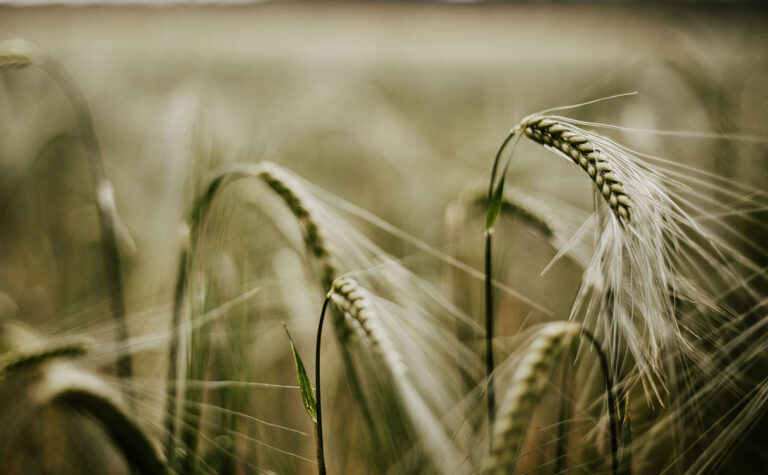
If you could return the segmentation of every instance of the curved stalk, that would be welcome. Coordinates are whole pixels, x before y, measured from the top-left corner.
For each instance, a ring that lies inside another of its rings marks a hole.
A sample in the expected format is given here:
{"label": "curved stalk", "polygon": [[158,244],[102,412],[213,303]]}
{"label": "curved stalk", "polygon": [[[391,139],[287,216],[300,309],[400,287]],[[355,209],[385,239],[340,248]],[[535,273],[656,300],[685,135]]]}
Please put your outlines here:
{"label": "curved stalk", "polygon": [[171,335],[167,376],[167,389],[165,417],[165,428],[166,432],[165,453],[166,458],[169,462],[174,459],[174,446],[176,427],[178,387],[177,380],[177,366],[179,343],[179,326],[181,322],[181,312],[184,301],[185,288],[187,275],[187,260],[188,244],[185,240],[180,251],[172,314]]}
{"label": "curved stalk", "polygon": [[[493,373],[495,368],[493,352],[494,324],[492,266],[492,230],[497,216],[500,210],[500,206],[494,206],[494,186],[499,165],[503,152],[517,131],[513,129],[507,136],[498,150],[493,163],[488,193],[489,214],[486,221],[485,242],[485,321],[487,397],[486,401],[488,416],[489,446],[492,446],[493,438],[492,428],[495,415],[495,391],[493,379]],[[501,198],[503,189],[504,177],[508,164],[503,170],[496,194]]]}
{"label": "curved stalk", "polygon": [[[131,379],[133,372],[132,356],[125,346],[128,336],[122,278],[122,267],[118,244],[118,221],[112,186],[106,176],[100,145],[96,132],[92,116],[83,92],[63,65],[47,54],[39,65],[60,87],[73,109],[86,154],[99,221],[103,262],[112,316],[116,323],[116,338],[119,343],[117,365],[117,376],[123,379]],[[129,391],[129,385],[123,385],[125,392]]]}
{"label": "curved stalk", "polygon": [[609,415],[609,422],[611,439],[612,461],[612,473],[615,475],[618,471],[618,416],[617,407],[613,391],[614,387],[612,373],[607,356],[599,343],[592,333],[582,328],[581,333],[592,345],[598,355],[601,367],[604,377]]}
{"label": "curved stalk", "polygon": [[[486,339],[486,359],[487,393],[487,406],[489,425],[489,437],[492,433],[492,425],[495,415],[495,391],[493,377],[493,373],[495,368],[493,351],[494,321],[492,282],[492,269],[491,265],[492,259],[491,249],[492,243],[492,234],[489,229],[485,234],[485,272],[486,276],[485,281],[485,317]],[[492,444],[492,438],[491,436],[488,443]]]}
{"label": "curved stalk", "polygon": [[317,450],[317,457],[318,471],[319,475],[325,475],[326,471],[323,442],[322,419],[321,394],[321,345],[322,331],[326,310],[331,299],[329,294],[324,301],[321,312],[318,325],[316,341],[315,358],[315,381],[316,387],[315,391],[316,411],[316,417],[315,430]]}

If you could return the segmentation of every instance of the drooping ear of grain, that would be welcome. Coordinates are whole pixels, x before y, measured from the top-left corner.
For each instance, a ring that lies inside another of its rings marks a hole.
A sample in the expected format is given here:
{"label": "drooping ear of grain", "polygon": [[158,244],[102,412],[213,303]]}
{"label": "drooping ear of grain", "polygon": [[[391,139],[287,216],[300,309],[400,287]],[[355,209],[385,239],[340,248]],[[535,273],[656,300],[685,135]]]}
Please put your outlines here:
{"label": "drooping ear of grain", "polygon": [[378,316],[374,311],[370,302],[363,293],[357,282],[350,278],[342,278],[334,282],[331,294],[331,300],[342,313],[350,316],[354,321],[358,323],[365,333],[365,338],[370,342],[371,348],[380,355],[393,375],[398,376],[404,374],[406,369],[401,357],[391,340],[382,327]]}
{"label": "drooping ear of grain", "polygon": [[157,448],[155,443],[128,414],[117,397],[96,375],[79,369],[69,364],[53,362],[45,367],[40,380],[31,391],[35,404],[42,406],[50,404],[62,406],[84,414],[98,421],[112,442],[120,451],[128,464],[135,468],[138,472],[153,475],[163,475],[169,473],[164,461]]}
{"label": "drooping ear of grain", "polygon": [[538,334],[520,363],[512,379],[510,388],[504,397],[498,413],[493,431],[494,438],[490,454],[483,467],[483,473],[497,475],[508,474],[512,472],[519,456],[520,448],[525,440],[528,424],[534,409],[541,397],[554,367],[560,359],[563,352],[570,345],[581,330],[580,326],[565,322],[548,323]]}
{"label": "drooping ear of grain", "polygon": [[[270,162],[261,162],[257,164],[235,164],[224,169],[213,178],[194,204],[187,220],[189,231],[188,249],[183,249],[180,258],[180,266],[176,286],[178,294],[175,300],[172,325],[177,326],[181,321],[181,308],[186,298],[187,280],[201,229],[215,199],[228,185],[245,178],[256,179],[264,184],[283,201],[291,215],[299,222],[307,250],[312,256],[319,269],[321,286],[330,287],[337,274],[337,267],[326,241],[322,227],[313,215],[310,195],[297,180],[277,165]],[[199,403],[203,395],[199,390],[190,388],[184,392],[184,401],[177,402],[184,407],[185,420],[181,432],[181,444],[187,448],[180,466],[183,471],[193,470],[198,442],[201,410]],[[190,339],[192,347],[189,351],[197,358],[207,360],[210,324],[194,325],[194,315]],[[356,393],[362,393],[354,388],[360,385],[347,348],[342,346],[341,351],[348,371],[351,385]],[[204,377],[205,361],[196,361],[185,370],[187,380],[200,380]],[[169,400],[165,406],[169,428],[175,427],[174,403]],[[181,335],[177,332],[171,345],[169,364],[173,364]],[[173,454],[174,436],[169,432],[165,453]],[[343,327],[337,327],[342,338],[344,333]],[[169,387],[175,382],[168,380]],[[181,396],[181,392],[177,392],[177,397]],[[174,372],[169,370],[169,377]]]}
{"label": "drooping ear of grain", "polygon": [[4,355],[0,360],[0,376],[17,371],[55,359],[60,358],[72,358],[82,356],[86,354],[88,350],[88,343],[84,341],[75,341],[50,342],[38,348],[18,350]]}
{"label": "drooping ear of grain", "polygon": [[336,280],[329,295],[334,304],[349,321],[345,321],[353,333],[360,335],[364,346],[374,353],[382,363],[385,379],[389,381],[393,398],[398,400],[396,410],[403,412],[410,421],[414,430],[432,458],[432,464],[446,474],[453,471],[460,465],[460,460],[456,455],[456,450],[451,440],[439,425],[410,378],[419,376],[410,374],[402,356],[382,324],[380,315],[375,311],[374,306],[363,288],[354,279],[342,277]]}
{"label": "drooping ear of grain", "polygon": [[18,39],[8,39],[0,42],[0,73],[3,72],[24,68],[38,63],[41,57],[41,53],[39,49],[32,44],[24,40]]}
{"label": "drooping ear of grain", "polygon": [[86,355],[90,343],[83,339],[50,339],[38,334],[21,323],[6,320],[0,327],[0,346],[4,352],[0,371],[4,402],[11,393],[13,400],[10,410],[5,406],[4,411],[14,411],[10,418],[4,413],[3,422],[16,421],[4,427],[2,439],[4,447],[10,445],[9,437],[18,437],[15,431],[19,429],[29,431],[27,418],[49,407],[62,408],[82,414],[96,421],[105,432],[109,440],[122,455],[127,465],[133,467],[137,472],[156,475],[168,473],[164,460],[157,449],[155,441],[145,432],[125,408],[120,396],[101,376],[76,364],[75,359]]}
{"label": "drooping ear of grain", "polygon": [[534,141],[559,152],[570,159],[587,173],[617,218],[626,222],[631,222],[631,201],[610,163],[610,157],[588,138],[566,123],[544,116],[535,115],[525,119],[518,127],[527,137]]}

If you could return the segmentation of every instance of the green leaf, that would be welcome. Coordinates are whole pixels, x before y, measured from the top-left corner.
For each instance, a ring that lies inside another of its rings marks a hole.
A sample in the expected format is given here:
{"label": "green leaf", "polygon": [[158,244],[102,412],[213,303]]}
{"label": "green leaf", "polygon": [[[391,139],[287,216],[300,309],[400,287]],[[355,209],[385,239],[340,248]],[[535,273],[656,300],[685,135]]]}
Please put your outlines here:
{"label": "green leaf", "polygon": [[488,209],[486,221],[486,230],[489,231],[494,227],[501,211],[503,203],[503,195],[505,179],[508,167],[510,162],[507,161],[498,184],[488,205]]}
{"label": "green leaf", "polygon": [[629,395],[627,395],[625,402],[625,412],[623,421],[621,427],[621,448],[619,451],[619,461],[618,474],[623,475],[631,475],[632,453],[632,439],[631,422],[629,400]]}
{"label": "green leaf", "polygon": [[301,358],[294,344],[286,324],[283,325],[288,336],[294,358],[301,395],[305,409],[313,422],[317,422],[316,409],[316,403],[314,393],[312,387]]}

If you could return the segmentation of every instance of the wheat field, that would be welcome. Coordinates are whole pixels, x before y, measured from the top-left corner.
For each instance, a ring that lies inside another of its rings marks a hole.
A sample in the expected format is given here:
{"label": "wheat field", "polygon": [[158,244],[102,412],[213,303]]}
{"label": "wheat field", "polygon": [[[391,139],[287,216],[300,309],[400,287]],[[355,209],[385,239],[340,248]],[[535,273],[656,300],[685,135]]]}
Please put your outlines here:
{"label": "wheat field", "polygon": [[757,4],[341,3],[268,2],[208,5],[0,5],[0,473],[54,473],[625,474],[765,473],[768,388],[768,105],[768,15]]}

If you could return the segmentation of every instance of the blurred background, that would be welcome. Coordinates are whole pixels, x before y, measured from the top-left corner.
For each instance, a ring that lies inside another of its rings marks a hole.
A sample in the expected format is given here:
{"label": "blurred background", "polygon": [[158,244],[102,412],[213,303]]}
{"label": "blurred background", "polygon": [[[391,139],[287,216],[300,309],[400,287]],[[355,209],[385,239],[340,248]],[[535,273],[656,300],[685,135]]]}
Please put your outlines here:
{"label": "blurred background", "polygon": [[[1,7],[0,33],[33,41],[64,64],[81,87],[91,108],[121,217],[139,248],[131,265],[127,299],[148,305],[147,295],[170,289],[175,266],[176,226],[190,204],[192,192],[221,162],[271,160],[437,246],[444,243],[444,207],[466,186],[486,178],[496,150],[507,130],[531,112],[636,90],[640,94],[568,112],[571,117],[641,129],[763,135],[768,125],[768,17],[760,6],[676,4],[557,4],[309,3],[277,2],[251,5],[173,6]],[[3,75],[0,114],[0,182],[3,216],[0,284],[28,313],[47,318],[87,296],[93,281],[75,282],[67,278],[74,270],[80,281],[82,256],[57,261],[58,270],[49,269],[50,254],[68,254],[98,236],[83,159],[71,156],[77,147],[71,112],[60,90],[40,71],[29,69]],[[611,137],[643,152],[665,156],[762,186],[766,177],[766,149],[753,144],[613,132]],[[557,191],[576,173],[550,158],[521,169],[513,179],[527,186],[536,186],[530,175],[547,166],[546,187]],[[69,239],[67,244],[48,243],[48,254],[20,252],[42,230],[53,241]],[[53,294],[45,275],[70,287]],[[409,253],[394,241],[388,250]],[[585,206],[591,203],[588,193],[582,193]],[[544,154],[532,147],[523,153]]]}
{"label": "blurred background", "polygon": [[[309,181],[377,215],[447,253],[481,267],[482,215],[455,234],[447,230],[446,208],[466,187],[486,181],[496,150],[509,129],[530,113],[627,92],[639,93],[565,112],[570,117],[636,129],[697,132],[718,137],[702,138],[613,130],[606,133],[624,145],[763,189],[768,181],[768,149],[764,146],[768,120],[768,14],[758,4],[638,3],[543,3],[267,2],[250,4],[190,5],[0,5],[0,36],[28,39],[62,63],[79,85],[91,109],[120,217],[130,238],[122,241],[124,292],[132,335],[167,327],[177,266],[178,228],[196,194],[218,166],[231,161],[275,161]],[[80,140],[69,104],[50,77],[35,68],[0,74],[0,310],[5,318],[20,318],[45,334],[75,330],[108,314],[100,250],[98,221]],[[508,245],[503,278],[513,289],[566,315],[579,283],[580,270],[566,260],[540,279],[534,279],[555,253],[535,236],[526,234]],[[520,147],[509,181],[534,193],[560,196],[586,211],[592,204],[590,185],[571,166],[528,144]],[[443,263],[382,231],[361,225],[366,235],[421,276],[444,288]],[[165,375],[165,351],[137,353],[134,372],[149,379]],[[501,324],[500,334],[512,333],[531,309],[518,302],[506,302],[517,318]],[[465,311],[480,318],[480,283],[475,281],[477,298],[464,301]],[[295,329],[309,349],[313,328]],[[243,224],[232,240],[242,239],[247,230]],[[290,384],[296,375],[286,372],[281,383]],[[765,256],[753,255],[756,262],[766,265]]]}

